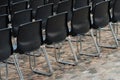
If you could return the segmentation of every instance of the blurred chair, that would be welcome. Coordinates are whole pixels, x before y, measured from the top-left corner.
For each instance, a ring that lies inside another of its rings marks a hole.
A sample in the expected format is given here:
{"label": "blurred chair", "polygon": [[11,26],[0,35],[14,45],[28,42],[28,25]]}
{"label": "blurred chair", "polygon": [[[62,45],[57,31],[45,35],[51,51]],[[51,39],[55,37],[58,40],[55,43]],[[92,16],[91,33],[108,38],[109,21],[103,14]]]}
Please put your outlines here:
{"label": "blurred chair", "polygon": [[14,13],[15,12],[27,9],[27,1],[22,1],[18,2],[12,3],[11,4],[10,10],[12,16]]}
{"label": "blurred chair", "polygon": [[[71,22],[71,29],[70,33],[74,38],[74,36],[78,36],[77,46],[77,50],[79,54],[90,56],[96,56],[94,57],[99,56],[100,56],[100,50],[98,46],[94,36],[93,33],[92,29],[90,30],[91,25],[90,20],[90,6],[84,6],[86,7],[78,8],[73,10],[73,14]],[[91,37],[95,46],[97,53],[95,54],[87,54],[82,52],[82,41],[81,37],[87,33],[88,32],[90,31],[91,35]],[[78,43],[80,43],[80,48],[78,48]]]}
{"label": "blurred chair", "polygon": [[31,8],[34,10],[32,11],[33,17],[35,17],[36,11],[37,8],[44,5],[45,4],[44,0],[31,0],[29,1],[30,7]]}
{"label": "blurred chair", "polygon": [[60,2],[59,1],[56,13],[59,14],[57,13],[68,12],[68,19],[66,20],[70,21],[72,16],[72,4],[71,0],[65,0]]}
{"label": "blurred chair", "polygon": [[0,6],[0,15],[7,14],[8,14],[8,5],[4,5]]}
{"label": "blurred chair", "polygon": [[27,23],[32,21],[32,10],[30,9],[26,9],[28,10],[24,10],[15,12],[13,16],[12,17],[12,21],[11,19],[12,25],[13,36],[16,37],[18,32],[19,26],[22,24]]}
{"label": "blurred chair", "polygon": [[51,4],[48,4],[41,6],[36,9],[35,20],[40,20],[41,18],[42,22],[42,27],[44,28],[46,24],[47,19],[48,17],[53,15],[53,3],[49,3]]}
{"label": "blurred chair", "polygon": [[[114,32],[113,27],[111,24],[112,23],[108,21],[110,21],[110,16],[108,7],[109,3],[109,1],[103,1],[101,2],[96,4],[93,8],[93,21],[92,28],[98,30],[99,32],[99,36],[97,35],[99,40],[97,40],[99,46],[103,47],[112,48],[116,48],[120,45],[119,44],[117,40],[117,38]],[[103,28],[107,26],[108,25],[109,25],[110,31],[111,32],[115,42],[115,45],[110,46],[104,45],[100,45],[101,41],[101,33],[100,35],[101,31],[101,28]]]}
{"label": "blurred chair", "polygon": [[[6,75],[5,80],[8,80],[8,72],[9,72],[8,68],[7,59],[12,55],[14,56],[12,57],[15,65],[15,67],[17,71],[20,78],[20,80],[24,80],[22,73],[19,67],[19,64],[17,58],[17,54],[13,53],[12,41],[11,40],[11,29],[9,28],[3,28],[5,29],[0,29],[0,37],[3,39],[0,39],[0,62],[6,62],[5,65],[5,69],[6,67],[5,71],[6,69],[5,77]],[[1,63],[0,65],[2,65]]]}
{"label": "blurred chair", "polygon": [[87,6],[89,5],[89,1],[87,0],[74,0],[74,3],[73,4],[75,9],[78,8],[82,7]]}
{"label": "blurred chair", "polygon": [[4,15],[0,15],[0,29],[7,28],[8,28],[8,15],[6,14],[2,14]]}
{"label": "blurred chair", "polygon": [[[49,76],[52,75],[53,71],[51,66],[50,61],[48,58],[48,55],[46,51],[45,47],[43,43],[42,32],[42,28],[41,23],[43,22],[39,21],[34,21],[36,22],[31,22],[20,25],[17,37],[17,48],[15,50],[16,53],[25,54],[30,54],[32,53],[33,55],[34,56],[29,55],[29,61],[31,70],[35,73]],[[39,50],[37,49],[41,49],[45,58],[45,59],[47,63],[48,69],[49,67],[49,72],[45,72],[37,70],[36,67],[37,66],[36,62],[35,58],[36,59],[34,54],[36,54],[32,51]],[[34,59],[31,58],[33,57]]]}
{"label": "blurred chair", "polygon": [[[67,19],[67,13],[66,12],[62,12],[64,13],[57,14],[48,18],[46,27],[45,28],[45,34],[46,32],[45,36],[46,34],[45,43],[48,45],[54,45],[55,51],[55,57],[57,62],[65,64],[73,65],[77,65],[78,61],[77,57],[74,51],[70,38],[68,35]],[[62,48],[58,48],[57,50],[57,44],[59,47],[61,42],[62,43],[66,40],[67,40],[69,44],[71,52],[72,52],[73,57],[73,61],[67,61],[61,60],[60,49]]]}

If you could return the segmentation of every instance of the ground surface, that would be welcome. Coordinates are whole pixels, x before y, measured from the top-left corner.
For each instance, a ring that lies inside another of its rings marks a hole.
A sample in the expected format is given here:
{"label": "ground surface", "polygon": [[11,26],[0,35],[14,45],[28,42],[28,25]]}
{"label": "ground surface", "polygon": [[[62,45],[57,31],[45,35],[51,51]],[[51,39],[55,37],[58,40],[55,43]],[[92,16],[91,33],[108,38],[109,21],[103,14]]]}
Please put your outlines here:
{"label": "ground surface", "polygon": [[[120,47],[117,49],[113,49],[101,48],[101,55],[103,55],[99,58],[97,57],[79,56],[77,53],[79,61],[79,62],[77,66],[65,65],[57,63],[54,56],[55,56],[54,51],[52,48],[47,48],[47,51],[49,55],[49,58],[51,62],[54,72],[52,76],[49,77],[36,74],[35,74],[31,71],[29,67],[28,56],[24,55],[19,55],[19,57],[20,67],[24,75],[25,80],[120,80]],[[83,52],[90,54],[90,53],[95,51],[95,49],[91,39],[90,36],[86,36],[84,37],[83,38]],[[103,31],[102,34],[103,38],[102,43],[107,45],[108,44],[113,44],[113,39],[110,35],[112,34],[108,31]],[[19,78],[16,71],[15,70],[14,66],[10,65],[9,66],[9,80],[19,80]],[[37,61],[40,61],[37,64],[37,68],[42,69],[46,69],[46,63],[45,63],[43,55],[40,56],[42,57],[37,58]],[[64,45],[63,49],[65,50],[64,56],[62,56],[66,59],[72,59],[70,55],[70,48],[69,50],[68,45],[66,42],[62,45]],[[73,42],[74,46],[74,50],[76,50],[75,42]],[[3,72],[4,68],[2,68],[2,74],[3,76]]]}

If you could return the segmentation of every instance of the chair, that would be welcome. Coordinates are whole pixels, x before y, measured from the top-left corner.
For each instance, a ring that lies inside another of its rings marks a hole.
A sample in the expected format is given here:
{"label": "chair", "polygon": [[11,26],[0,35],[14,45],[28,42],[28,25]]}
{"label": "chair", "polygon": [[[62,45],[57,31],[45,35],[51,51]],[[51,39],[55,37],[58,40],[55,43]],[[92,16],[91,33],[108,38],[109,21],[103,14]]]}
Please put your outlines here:
{"label": "chair", "polygon": [[[6,69],[5,77],[6,75],[5,80],[8,80],[8,71],[9,73],[8,68],[7,60],[12,54],[13,56],[13,58],[15,66],[20,78],[20,80],[24,80],[23,75],[22,77],[22,73],[19,67],[19,64],[17,58],[17,54],[13,54],[13,51],[11,39],[11,29],[9,28],[3,28],[5,29],[0,29],[0,37],[3,39],[0,39],[0,62],[4,62],[5,61],[6,62],[5,67],[6,68],[5,71]],[[1,63],[0,65],[2,65]]]}
{"label": "chair", "polygon": [[27,9],[27,1],[19,1],[21,2],[11,3],[11,13],[13,16],[14,12],[15,12]]}
{"label": "chair", "polygon": [[[32,64],[32,57],[36,57],[34,56],[31,56],[29,55],[30,66],[31,70],[35,73],[41,74],[49,76],[52,75],[53,70],[52,69],[50,62],[48,58],[48,55],[45,49],[45,47],[43,43],[42,36],[42,30],[41,21],[34,21],[36,22],[31,22],[20,25],[17,37],[17,47],[15,51],[16,53],[25,54],[29,53],[29,54],[36,50],[40,48],[42,50],[45,57],[46,62],[47,60],[48,69],[49,67],[49,72],[45,72],[39,71],[37,70],[35,65]],[[35,62],[37,61],[34,61],[34,64],[36,64]],[[34,53],[32,54],[34,55]]]}
{"label": "chair", "polygon": [[[70,38],[68,35],[67,19],[67,13],[65,12],[58,14],[54,16],[49,17],[47,21],[47,23],[45,29],[45,36],[46,34],[45,43],[48,45],[54,45],[55,51],[56,56],[55,57],[57,62],[65,64],[74,65],[76,65],[78,62],[77,58],[75,53],[71,42],[69,38]],[[57,49],[57,45],[56,47],[57,43],[59,46],[60,44],[61,43],[65,41],[66,38],[68,42],[72,53],[74,57],[75,62],[74,60],[74,62],[66,61],[61,60],[61,58],[59,52],[57,54],[57,50],[60,51]]]}
{"label": "chair", "polygon": [[112,12],[112,22],[119,22],[120,20],[120,9],[119,8],[120,4],[119,6],[120,1],[119,0],[115,0],[115,1],[112,8],[113,9]]}
{"label": "chair", "polygon": [[75,9],[78,8],[86,6],[90,5],[89,4],[88,0],[74,0],[74,7]]}
{"label": "chair", "polygon": [[51,4],[48,4],[41,6],[37,8],[35,16],[35,20],[39,20],[42,19],[42,27],[45,27],[46,23],[48,17],[53,15],[53,3],[49,3]]}
{"label": "chair", "polygon": [[3,5],[1,6],[0,7],[0,15],[7,14],[8,14],[8,6],[7,5]]}
{"label": "chair", "polygon": [[12,21],[12,26],[13,36],[16,37],[17,35],[18,30],[20,25],[26,23],[33,21],[32,20],[32,10],[30,9],[26,9],[28,10],[24,10],[16,12],[14,14],[12,17],[11,23]]}
{"label": "chair", "polygon": [[117,0],[110,0],[110,6],[108,7],[112,8],[114,4],[114,2]]}
{"label": "chair", "polygon": [[3,5],[8,5],[9,1],[7,0],[0,0],[0,6]]}
{"label": "chair", "polygon": [[71,0],[64,0],[66,1],[62,1],[58,3],[57,12],[56,10],[57,15],[59,13],[65,12],[68,12],[68,21],[71,20],[72,12],[72,5]]}
{"label": "chair", "polygon": [[[100,56],[100,50],[98,46],[92,31],[92,29],[90,30],[91,23],[90,22],[90,13],[89,15],[90,11],[90,6],[86,6],[84,7],[78,8],[73,10],[73,13],[71,23],[71,29],[70,33],[74,38],[74,36],[78,36],[79,38],[77,42],[77,48],[78,50],[76,51],[78,51],[80,55],[95,56],[95,57]],[[94,44],[96,48],[97,52],[96,54],[90,54],[82,53],[82,40],[81,39],[82,35],[84,35],[88,32],[90,31],[92,40],[93,40]],[[78,47],[78,43],[80,42],[80,50]]]}
{"label": "chair", "polygon": [[36,9],[40,6],[44,5],[45,1],[44,3],[44,0],[31,0],[29,1],[30,7],[31,9],[32,7],[33,11],[32,14],[33,12],[33,17],[35,17],[36,11]]}
{"label": "chair", "polygon": [[48,3],[53,3],[54,4],[53,7],[53,12],[56,12],[58,3],[61,1],[59,0],[48,0]]}
{"label": "chair", "polygon": [[[120,7],[119,5],[120,1],[118,0],[112,0],[113,3],[111,7],[112,8],[111,12],[112,16],[111,15],[111,20],[114,25],[114,27],[113,27],[116,34],[118,36],[119,25],[118,22],[120,22],[120,11],[119,7]],[[115,24],[116,24],[116,25],[115,26]],[[119,39],[118,38],[118,40],[119,40]]]}
{"label": "chair", "polygon": [[104,1],[106,0],[91,0],[93,8],[97,3]]}
{"label": "chair", "polygon": [[0,15],[0,29],[7,28],[8,26],[8,15],[6,14],[2,14],[4,15]]}
{"label": "chair", "polygon": [[14,3],[24,1],[29,1],[27,0],[8,0],[11,2],[9,3]]}
{"label": "chair", "polygon": [[[103,47],[112,48],[117,48],[119,44],[118,42],[115,34],[112,26],[110,22],[109,22],[110,20],[108,7],[109,3],[109,1],[105,1],[98,3],[94,6],[96,7],[93,7],[93,21],[92,28],[95,29],[99,29],[99,39],[98,37],[99,41],[100,42],[97,41],[99,46]],[[101,29],[102,28],[106,27],[109,23],[109,26],[109,27],[115,42],[115,46],[106,46],[108,45],[104,46],[106,45],[100,45],[101,37],[100,35]]]}
{"label": "chair", "polygon": [[37,7],[44,5],[45,1],[44,3],[44,0],[30,0],[29,4],[30,2],[30,8],[35,9],[37,9]]}

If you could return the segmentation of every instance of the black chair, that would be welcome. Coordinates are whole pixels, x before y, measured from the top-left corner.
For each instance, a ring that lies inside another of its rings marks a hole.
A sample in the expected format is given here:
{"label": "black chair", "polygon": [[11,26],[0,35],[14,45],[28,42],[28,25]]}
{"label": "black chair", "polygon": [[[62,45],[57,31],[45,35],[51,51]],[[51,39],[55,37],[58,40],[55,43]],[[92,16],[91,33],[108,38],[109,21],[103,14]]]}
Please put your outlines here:
{"label": "black chair", "polygon": [[53,3],[49,3],[51,4],[48,4],[41,6],[37,8],[35,16],[35,20],[39,20],[42,19],[42,23],[43,29],[45,27],[46,23],[48,17],[53,15]]}
{"label": "black chair", "polygon": [[104,1],[106,0],[91,0],[93,8],[97,3]]}
{"label": "black chair", "polygon": [[0,6],[3,5],[8,5],[9,1],[10,0],[0,0]]}
{"label": "black chair", "polygon": [[8,15],[6,14],[2,14],[4,15],[0,15],[0,29],[7,28],[8,26]]}
{"label": "black chair", "polygon": [[56,12],[58,4],[60,1],[61,0],[48,0],[48,3],[53,3],[54,4],[53,7],[53,12]]}
{"label": "black chair", "polygon": [[44,3],[44,0],[31,0],[29,1],[30,5],[30,8],[35,9],[37,9],[37,7],[44,5],[45,1]]}
{"label": "black chair", "polygon": [[13,13],[15,12],[27,9],[27,1],[19,1],[21,2],[11,3],[10,12],[11,10],[11,15],[15,14]]}
{"label": "black chair", "polygon": [[17,35],[18,30],[20,25],[26,23],[33,21],[32,20],[32,10],[30,9],[26,9],[28,10],[24,10],[16,12],[14,14],[12,17],[11,23],[12,21],[12,26],[13,36],[16,37]]}
{"label": "black chair", "polygon": [[7,14],[8,14],[8,5],[4,5],[0,6],[0,15]]}
{"label": "black chair", "polygon": [[112,12],[112,22],[119,22],[120,20],[120,8],[119,10],[120,4],[119,6],[120,1],[119,0],[115,0],[115,1],[112,8],[113,9]]}
{"label": "black chair", "polygon": [[89,1],[87,0],[74,0],[74,2],[73,6],[75,9],[78,8],[82,7],[87,6],[89,5]]}
{"label": "black chair", "polygon": [[[95,56],[100,56],[100,50],[95,39],[91,28],[91,32],[90,29],[91,24],[90,21],[90,13],[89,15],[90,11],[90,6],[86,6],[84,7],[78,8],[73,10],[73,13],[71,23],[71,29],[70,33],[74,38],[74,36],[78,36],[79,38],[77,41],[77,51],[78,51],[80,55],[94,56],[97,57]],[[90,31],[91,35],[91,39],[92,38],[97,51],[97,53],[95,54],[90,54],[82,53],[82,41],[81,37],[83,36],[88,32]],[[80,43],[80,50],[78,47],[78,43]]]}
{"label": "black chair", "polygon": [[[41,23],[43,22],[39,21],[34,21],[36,22],[31,22],[20,25],[17,37],[17,47],[15,51],[16,52],[21,54],[25,54],[29,53],[30,54],[34,51],[40,48],[42,50],[45,57],[45,59],[47,62],[47,64],[49,68],[49,72],[45,72],[39,71],[37,70],[35,65],[32,64],[32,57],[36,57],[34,56],[29,55],[30,66],[31,70],[35,73],[41,74],[49,76],[52,75],[53,70],[52,69],[50,62],[48,58],[48,55],[45,49],[45,46],[43,44],[42,35],[42,31],[41,27],[42,29]],[[37,61],[34,61],[34,64],[36,64],[35,62]],[[33,55],[35,54],[34,52]]]}
{"label": "black chair", "polygon": [[[111,20],[114,26],[113,29],[114,27],[114,31],[118,37],[118,31],[119,33],[118,29],[119,31],[119,26],[118,22],[120,22],[120,11],[119,7],[120,7],[119,5],[120,1],[118,0],[112,0],[112,6],[109,8],[113,9],[111,11]],[[118,40],[119,40],[119,39],[118,38]]]}
{"label": "black chair", "polygon": [[62,1],[58,3],[57,12],[56,10],[57,15],[59,13],[65,12],[68,12],[68,21],[71,20],[72,12],[72,5],[71,0],[64,0],[66,1]]}
{"label": "black chair", "polygon": [[9,28],[3,28],[5,29],[0,29],[0,37],[3,39],[0,39],[0,62],[6,62],[6,66],[5,64],[6,68],[5,66],[6,70],[6,74],[5,72],[6,76],[5,78],[7,78],[4,80],[8,80],[8,71],[9,73],[8,68],[7,60],[12,54],[13,56],[13,60],[18,73],[20,78],[20,80],[24,80],[23,75],[22,77],[22,73],[19,67],[19,64],[17,58],[17,54],[13,54],[13,50],[11,38],[11,29]]}
{"label": "black chair", "polygon": [[112,8],[113,7],[116,0],[110,0],[110,6],[108,7]]}
{"label": "black chair", "polygon": [[[55,57],[57,62],[65,64],[76,65],[78,62],[76,55],[73,49],[72,44],[69,38],[70,38],[68,35],[67,19],[67,13],[63,12],[65,13],[61,13],[54,16],[52,16],[48,18],[45,30],[46,35],[45,33],[46,37],[45,42],[47,45],[54,45],[55,51],[56,56]],[[74,62],[70,62],[64,61],[60,59],[60,56],[59,51],[57,54],[57,45],[56,47],[57,43],[59,46],[61,42],[62,44],[63,40],[64,42],[66,38],[67,39],[71,50],[75,60]]]}
{"label": "black chair", "polygon": [[110,16],[108,7],[109,3],[109,1],[104,1],[99,3],[98,2],[95,6],[94,8],[93,6],[93,23],[92,28],[97,29],[99,29],[99,36],[100,34],[101,30],[101,28],[103,28],[107,26],[109,24],[110,29],[112,33],[112,35],[115,41],[115,46],[108,46],[100,45],[100,43],[101,39],[100,41],[101,36],[100,35],[99,38],[98,37],[99,41],[99,44],[98,42],[99,46],[104,47],[113,48],[117,48],[119,44],[118,42],[115,34],[112,26],[110,22],[109,23],[110,20]]}
{"label": "black chair", "polygon": [[56,5],[61,1],[59,0],[48,0],[48,3],[54,3]]}
{"label": "black chair", "polygon": [[24,1],[29,1],[27,0],[8,0],[11,2],[9,3],[14,3]]}
{"label": "black chair", "polygon": [[44,3],[44,0],[30,0],[29,3],[30,4],[30,8],[34,9],[33,10],[33,18],[35,16],[36,10],[38,7],[44,5],[45,1]]}

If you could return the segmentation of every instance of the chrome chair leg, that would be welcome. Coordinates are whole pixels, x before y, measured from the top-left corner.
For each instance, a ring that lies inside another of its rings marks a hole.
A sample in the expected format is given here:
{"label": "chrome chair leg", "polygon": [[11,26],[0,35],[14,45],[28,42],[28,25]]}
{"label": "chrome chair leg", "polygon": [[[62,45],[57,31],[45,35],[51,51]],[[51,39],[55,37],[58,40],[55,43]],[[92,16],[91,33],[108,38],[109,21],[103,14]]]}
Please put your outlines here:
{"label": "chrome chair leg", "polygon": [[114,38],[116,46],[117,48],[119,45],[119,44],[117,40],[116,34],[115,34],[111,23],[109,23],[109,26],[111,30],[113,38]]}
{"label": "chrome chair leg", "polygon": [[20,69],[19,63],[18,59],[17,54],[14,53],[13,55],[14,57],[13,58],[16,69],[20,78],[20,80],[24,80],[24,78],[21,70]]}
{"label": "chrome chair leg", "polygon": [[[61,63],[62,64],[73,65],[73,66],[78,64],[78,60],[75,52],[73,48],[73,46],[71,42],[70,36],[65,39],[67,40],[70,47],[70,49],[73,55],[75,61],[71,62],[69,61],[61,60],[60,54],[57,53],[57,50],[55,48],[55,52],[56,56],[55,57],[57,62]],[[60,53],[60,51],[58,52]],[[60,50],[60,49],[59,48],[59,50]]]}
{"label": "chrome chair leg", "polygon": [[5,77],[6,75],[5,79],[6,77],[6,80],[8,80],[8,66],[7,61],[5,66],[6,68]]}
{"label": "chrome chair leg", "polygon": [[[51,76],[53,74],[53,70],[50,62],[48,58],[48,55],[45,48],[45,46],[44,44],[41,48],[43,52],[45,59],[47,63],[48,69],[49,67],[49,72],[38,71],[35,67],[36,67],[35,64],[36,66],[36,62],[34,59],[34,66],[32,66],[32,60],[30,54],[29,57],[29,61],[31,70],[35,73],[44,75],[49,76]],[[35,59],[35,57],[33,58]]]}
{"label": "chrome chair leg", "polygon": [[[109,45],[105,46],[107,45],[102,45],[100,44],[101,42],[100,43],[101,39],[100,41],[101,37],[100,33],[99,34],[99,42],[97,41],[99,47],[109,48],[114,49],[118,48],[119,44],[117,40],[117,37],[115,33],[111,23],[109,23],[109,27],[113,37],[115,42],[115,45]],[[99,28],[99,32],[101,31]]]}
{"label": "chrome chair leg", "polygon": [[2,77],[1,74],[2,76],[1,71],[1,65],[0,67],[0,80],[2,80]]}
{"label": "chrome chair leg", "polygon": [[[93,31],[91,28],[90,33],[91,37],[95,46],[97,53],[91,54],[80,53],[80,55],[83,55],[95,57],[99,57],[100,55],[100,48],[99,48],[94,36]],[[79,49],[82,50],[82,41],[80,44],[80,45],[81,48]],[[81,41],[81,36],[80,39]],[[81,52],[83,51],[79,51]]]}

